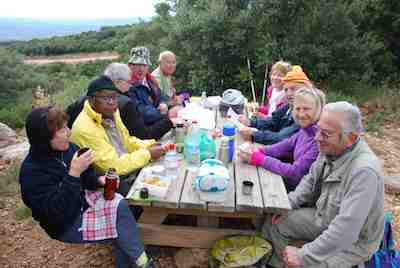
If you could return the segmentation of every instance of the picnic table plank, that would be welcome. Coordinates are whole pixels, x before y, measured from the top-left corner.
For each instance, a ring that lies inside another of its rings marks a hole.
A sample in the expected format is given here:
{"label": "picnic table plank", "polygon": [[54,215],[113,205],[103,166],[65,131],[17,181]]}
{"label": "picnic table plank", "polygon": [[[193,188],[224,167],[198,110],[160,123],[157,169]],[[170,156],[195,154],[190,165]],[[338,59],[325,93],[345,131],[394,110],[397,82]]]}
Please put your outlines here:
{"label": "picnic table plank", "polygon": [[229,163],[227,168],[228,168],[230,176],[230,181],[226,194],[226,200],[223,202],[208,202],[207,205],[207,209],[208,211],[219,212],[231,212],[235,211],[235,187],[236,189],[235,182],[234,169],[234,165],[233,163]]}
{"label": "picnic table plank", "polygon": [[[236,186],[236,209],[239,211],[254,211],[258,213],[262,214],[264,207],[264,203],[262,197],[261,186],[259,182],[259,176],[255,167],[251,166],[239,159],[238,158],[235,162]],[[244,180],[249,180],[254,183],[253,190],[251,195],[247,195],[243,194],[242,189],[242,185]]]}
{"label": "picnic table plank", "polygon": [[273,173],[259,166],[258,170],[264,203],[264,212],[269,213],[287,213],[287,211],[291,209],[285,186],[282,179],[279,175]]}
{"label": "picnic table plank", "polygon": [[134,198],[137,197],[138,197],[138,190],[139,192],[141,187],[139,185],[144,175],[145,174],[141,171],[144,169],[142,169],[134,182],[131,187],[127,195],[126,194],[126,199],[130,200],[131,203],[135,205],[144,206],[151,206],[151,200],[145,200]]}
{"label": "picnic table plank", "polygon": [[181,198],[179,203],[179,207],[184,208],[202,209],[206,209],[207,205],[205,201],[200,200],[199,195],[193,188],[193,183],[198,173],[197,171],[193,171],[187,170],[187,173],[182,192]]}
{"label": "picnic table plank", "polygon": [[167,193],[164,199],[161,199],[153,201],[152,204],[153,207],[171,207],[169,208],[179,207],[179,200],[180,200],[185,181],[187,171],[185,162],[182,160],[179,165],[180,165],[178,172],[177,178],[172,181]]}
{"label": "picnic table plank", "polygon": [[[179,206],[179,201],[185,179],[186,174],[186,170],[185,165],[183,160],[180,164],[183,167],[178,170],[178,175],[176,179],[172,181],[170,186],[169,186],[167,194],[164,198],[151,197],[147,200],[140,199],[137,192],[140,191],[141,186],[141,182],[143,179],[145,174],[144,170],[145,168],[141,170],[139,174],[128,193],[126,198],[130,199],[134,205],[146,206],[165,207],[170,207],[174,208]],[[148,165],[147,167],[149,167],[162,164],[162,159],[159,160]]]}

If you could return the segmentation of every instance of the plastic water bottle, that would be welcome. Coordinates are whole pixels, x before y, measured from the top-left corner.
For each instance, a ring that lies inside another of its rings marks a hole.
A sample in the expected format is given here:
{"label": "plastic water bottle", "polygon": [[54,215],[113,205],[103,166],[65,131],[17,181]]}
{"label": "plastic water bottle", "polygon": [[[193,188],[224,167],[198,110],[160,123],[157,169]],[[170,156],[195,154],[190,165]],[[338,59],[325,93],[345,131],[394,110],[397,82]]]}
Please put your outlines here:
{"label": "plastic water bottle", "polygon": [[164,164],[166,171],[166,175],[172,179],[176,179],[177,178],[179,166],[177,153],[176,150],[169,150],[164,157]]}
{"label": "plastic water bottle", "polygon": [[228,162],[232,162],[234,157],[235,151],[235,134],[236,132],[235,127],[233,124],[229,123],[225,123],[223,127],[223,136],[228,138]]}
{"label": "plastic water bottle", "polygon": [[206,108],[207,100],[207,98],[206,91],[203,91],[201,96],[200,105],[204,108]]}
{"label": "plastic water bottle", "polygon": [[186,161],[187,165],[187,169],[190,171],[197,171],[200,165],[200,130],[198,126],[197,127],[197,122],[193,122],[192,125],[191,129],[190,134],[186,137],[184,145],[184,154]]}

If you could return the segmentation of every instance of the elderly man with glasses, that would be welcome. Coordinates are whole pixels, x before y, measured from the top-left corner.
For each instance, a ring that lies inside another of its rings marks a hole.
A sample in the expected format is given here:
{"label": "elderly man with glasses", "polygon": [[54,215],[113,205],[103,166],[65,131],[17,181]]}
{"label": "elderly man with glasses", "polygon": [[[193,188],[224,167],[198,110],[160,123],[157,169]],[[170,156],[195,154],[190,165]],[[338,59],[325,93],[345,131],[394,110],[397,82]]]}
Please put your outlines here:
{"label": "elderly man with glasses", "polygon": [[[289,200],[293,209],[283,216],[275,215],[267,218],[263,228],[263,235],[272,242],[275,250],[270,262],[271,267],[306,267],[349,268],[360,264],[369,259],[378,247],[383,236],[384,218],[384,185],[379,160],[360,135],[362,131],[362,120],[359,108],[347,102],[337,102],[325,105],[317,127],[316,138],[320,151],[318,158],[311,167],[310,173],[303,178],[295,190],[289,194]],[[308,241],[300,248],[288,246],[288,241],[298,239]]]}
{"label": "elderly man with glasses", "polygon": [[71,133],[71,141],[82,148],[87,147],[93,150],[94,154],[94,165],[97,171],[104,174],[110,168],[115,168],[121,180],[119,192],[124,195],[128,192],[130,185],[130,181],[128,178],[131,173],[147,164],[152,159],[158,159],[163,155],[164,151],[160,145],[155,144],[155,140],[142,140],[130,135],[122,121],[118,108],[118,101],[119,91],[111,79],[104,75],[92,81],[89,85],[87,93],[88,99],[85,101],[83,109],[74,122]]}
{"label": "elderly man with glasses", "polygon": [[[129,82],[131,76],[131,72],[129,68],[126,64],[118,63],[111,63],[105,68],[104,75],[111,79],[120,92],[121,93],[118,98],[118,107],[122,121],[128,130],[130,135],[142,139],[159,139],[173,127],[172,121],[167,117],[164,118],[151,124],[145,125],[143,115],[139,112],[137,103],[135,99],[131,99],[128,95],[128,92],[131,85]],[[88,98],[86,94],[67,107],[66,111],[69,116],[68,125],[71,129],[76,118],[82,110],[86,99]]]}

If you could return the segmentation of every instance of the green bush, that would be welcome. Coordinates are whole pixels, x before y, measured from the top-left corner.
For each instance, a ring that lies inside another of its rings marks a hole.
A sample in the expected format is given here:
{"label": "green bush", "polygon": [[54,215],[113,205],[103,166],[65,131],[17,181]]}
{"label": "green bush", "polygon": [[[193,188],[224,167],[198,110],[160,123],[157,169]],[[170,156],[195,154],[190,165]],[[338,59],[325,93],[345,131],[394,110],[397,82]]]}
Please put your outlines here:
{"label": "green bush", "polygon": [[13,106],[14,107],[9,107],[0,109],[0,122],[4,123],[11,127],[12,128],[23,128],[25,123],[25,119],[27,115],[31,110],[31,104],[29,103],[21,103]]}
{"label": "green bush", "polygon": [[378,133],[378,135],[381,131],[381,128],[387,117],[387,116],[385,113],[381,112],[376,112],[367,117],[366,128],[364,129],[368,132]]}

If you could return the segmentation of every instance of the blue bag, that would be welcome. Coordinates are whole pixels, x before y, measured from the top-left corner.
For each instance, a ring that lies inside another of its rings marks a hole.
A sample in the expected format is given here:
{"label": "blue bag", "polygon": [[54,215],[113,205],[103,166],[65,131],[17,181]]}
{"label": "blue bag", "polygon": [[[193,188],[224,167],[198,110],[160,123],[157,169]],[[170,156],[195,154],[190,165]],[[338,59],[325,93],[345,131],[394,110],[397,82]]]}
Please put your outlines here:
{"label": "blue bag", "polygon": [[361,268],[400,268],[400,252],[395,250],[395,242],[393,238],[392,228],[391,224],[392,220],[392,212],[386,212],[385,217],[384,230],[384,234],[379,249],[372,255],[371,259],[364,264],[358,266]]}

